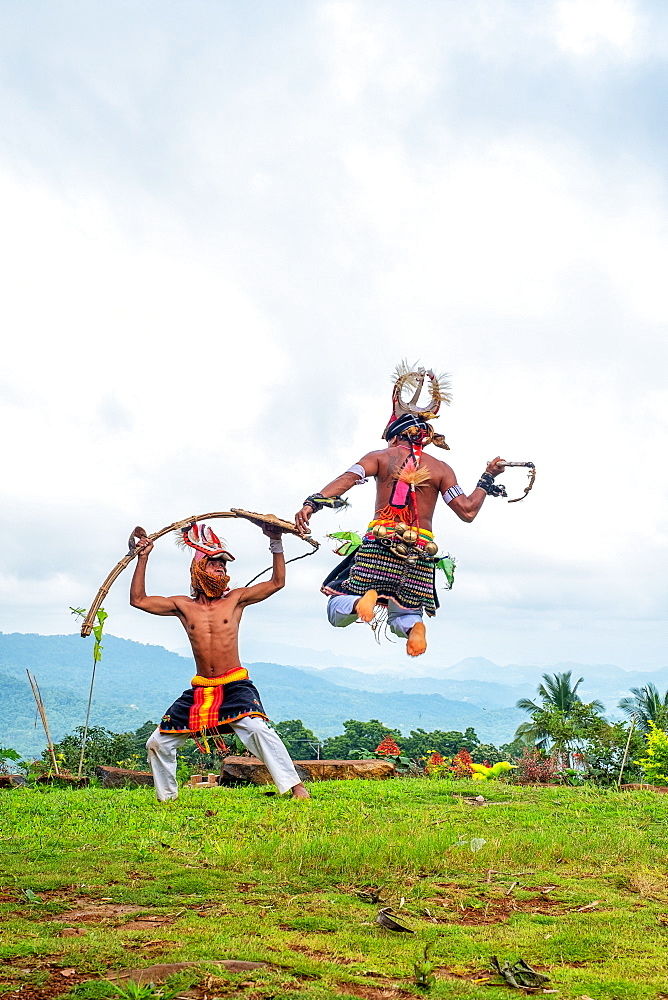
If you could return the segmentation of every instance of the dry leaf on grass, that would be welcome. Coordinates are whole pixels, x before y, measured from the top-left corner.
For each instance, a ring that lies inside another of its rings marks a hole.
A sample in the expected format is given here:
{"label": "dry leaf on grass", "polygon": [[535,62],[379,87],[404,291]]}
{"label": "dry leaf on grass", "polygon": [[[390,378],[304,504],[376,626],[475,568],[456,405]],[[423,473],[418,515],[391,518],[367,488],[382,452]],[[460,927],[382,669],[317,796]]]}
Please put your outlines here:
{"label": "dry leaf on grass", "polygon": [[522,959],[518,959],[512,966],[506,960],[502,966],[496,956],[491,956],[490,960],[492,967],[505,981],[510,986],[517,989],[538,988],[542,987],[545,982],[549,981],[550,977],[535,970]]}
{"label": "dry leaf on grass", "polygon": [[379,910],[376,920],[379,924],[386,929],[397,932],[415,933],[412,930],[396,922],[389,914],[392,912],[391,907],[386,907]]}

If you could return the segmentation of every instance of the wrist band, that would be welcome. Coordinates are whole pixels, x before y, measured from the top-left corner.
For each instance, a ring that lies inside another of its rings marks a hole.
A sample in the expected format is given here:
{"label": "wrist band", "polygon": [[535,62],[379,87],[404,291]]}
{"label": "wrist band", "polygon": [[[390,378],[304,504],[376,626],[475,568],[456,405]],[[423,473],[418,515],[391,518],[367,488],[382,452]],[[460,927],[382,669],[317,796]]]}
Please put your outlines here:
{"label": "wrist band", "polygon": [[283,549],[282,539],[280,537],[276,538],[271,537],[269,543],[269,549],[272,554],[282,554],[284,550]]}
{"label": "wrist band", "polygon": [[489,473],[484,473],[476,484],[476,487],[483,489],[488,496],[499,497],[507,497],[507,493],[504,486],[501,484],[496,484],[493,477]]}
{"label": "wrist band", "polygon": [[322,494],[318,493],[308,496],[303,502],[303,506],[311,506],[314,512],[318,512],[325,507],[332,509],[347,507],[348,502],[339,496],[329,497],[325,498]]}

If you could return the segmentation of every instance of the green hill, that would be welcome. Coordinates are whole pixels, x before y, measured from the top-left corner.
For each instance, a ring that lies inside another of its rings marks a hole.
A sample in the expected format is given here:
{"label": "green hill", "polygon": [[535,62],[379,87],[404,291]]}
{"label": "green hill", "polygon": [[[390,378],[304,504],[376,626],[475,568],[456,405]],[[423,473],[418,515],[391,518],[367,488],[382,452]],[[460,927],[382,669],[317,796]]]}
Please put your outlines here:
{"label": "green hill", "polygon": [[[260,691],[266,711],[274,721],[299,718],[321,738],[341,733],[344,720],[375,718],[406,733],[413,729],[462,731],[471,725],[483,741],[499,744],[508,741],[525,714],[508,707],[484,708],[473,703],[446,699],[441,694],[368,691],[336,685],[318,673],[270,663],[247,664]],[[7,696],[0,702],[0,744],[9,745],[25,754],[42,752],[44,740],[40,725],[35,726],[35,705],[25,673],[26,667],[37,676],[55,741],[84,721],[92,659],[92,643],[75,636],[47,636],[17,633],[0,635],[0,681]],[[109,635],[104,638],[103,660],[98,666],[91,722],[118,731],[134,730],[148,719],[158,720],[177,695],[189,684],[193,669],[192,661],[158,646],[147,645]]]}

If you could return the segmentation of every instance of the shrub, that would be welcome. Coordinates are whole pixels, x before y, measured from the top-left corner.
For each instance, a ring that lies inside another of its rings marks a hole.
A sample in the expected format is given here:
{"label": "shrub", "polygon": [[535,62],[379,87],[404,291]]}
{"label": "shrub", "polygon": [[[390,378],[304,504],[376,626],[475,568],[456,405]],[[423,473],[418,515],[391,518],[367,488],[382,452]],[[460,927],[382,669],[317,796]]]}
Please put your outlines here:
{"label": "shrub", "polygon": [[555,756],[549,756],[534,747],[531,751],[525,748],[521,757],[517,761],[517,780],[519,784],[548,783],[554,779],[559,767],[559,762]]}
{"label": "shrub", "polygon": [[424,771],[426,775],[432,778],[452,778],[450,766],[450,762],[443,757],[438,751],[431,751],[427,757],[421,759],[425,761]]}
{"label": "shrub", "polygon": [[453,777],[463,779],[472,778],[473,774],[472,759],[470,753],[465,749],[461,749],[454,757],[452,762],[451,769]]}
{"label": "shrub", "polygon": [[388,735],[379,743],[375,750],[375,753],[382,756],[397,756],[401,755],[401,749],[393,738]]}
{"label": "shrub", "polygon": [[650,730],[646,737],[647,744],[645,750],[647,756],[635,762],[644,769],[646,781],[651,784],[662,785],[668,785],[668,733],[656,726],[655,722],[649,721]]}
{"label": "shrub", "polygon": [[[629,724],[619,721],[612,724],[602,723],[593,728],[581,745],[582,754],[572,754],[575,768],[584,767],[586,777],[601,785],[612,785],[617,781],[624,756],[629,735]],[[626,781],[640,780],[641,774],[635,759],[644,753],[646,744],[643,734],[638,729],[634,729],[631,735],[629,753],[625,763],[624,775]]]}

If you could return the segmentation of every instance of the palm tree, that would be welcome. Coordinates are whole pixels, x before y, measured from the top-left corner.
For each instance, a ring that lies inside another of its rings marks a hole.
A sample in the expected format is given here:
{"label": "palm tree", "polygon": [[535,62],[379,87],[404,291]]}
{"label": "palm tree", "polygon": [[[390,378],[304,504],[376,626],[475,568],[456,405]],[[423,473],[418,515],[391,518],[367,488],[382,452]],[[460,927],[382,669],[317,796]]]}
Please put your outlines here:
{"label": "palm tree", "polygon": [[629,718],[635,715],[638,728],[644,732],[648,732],[650,728],[649,724],[650,720],[660,729],[668,729],[668,690],[662,698],[655,684],[650,682],[641,688],[631,688],[633,697],[624,697],[619,701],[618,706]]}
{"label": "palm tree", "polygon": [[[547,674],[542,675],[544,683],[539,684],[538,692],[543,705],[537,704],[529,699],[525,698],[517,700],[516,707],[524,710],[530,713],[550,708],[560,710],[566,717],[572,712],[575,704],[582,704],[582,700],[577,693],[577,689],[584,679],[580,678],[573,686],[571,682],[572,670],[563,673]],[[601,712],[605,711],[604,706],[598,699],[590,702],[592,709]]]}
{"label": "palm tree", "polygon": [[600,713],[604,712],[604,706],[599,700],[595,700],[585,706],[577,692],[579,686],[583,681],[583,677],[572,685],[572,671],[561,673],[543,674],[543,683],[538,686],[539,704],[527,698],[523,698],[517,701],[516,706],[531,714],[531,721],[520,724],[514,736],[527,742],[532,741],[538,749],[546,750],[551,746],[569,757],[573,746],[577,746],[586,720],[590,722]]}

